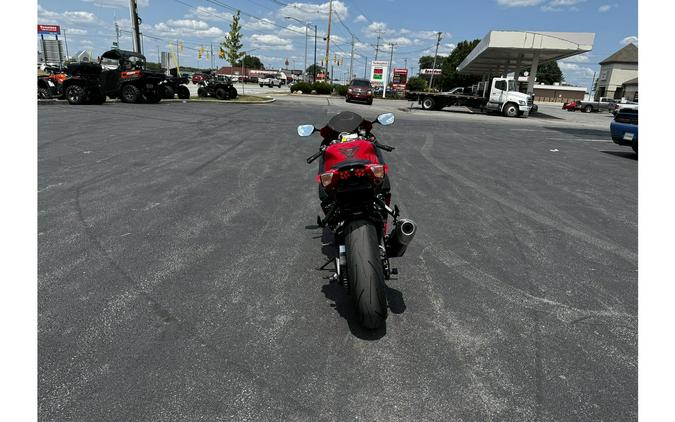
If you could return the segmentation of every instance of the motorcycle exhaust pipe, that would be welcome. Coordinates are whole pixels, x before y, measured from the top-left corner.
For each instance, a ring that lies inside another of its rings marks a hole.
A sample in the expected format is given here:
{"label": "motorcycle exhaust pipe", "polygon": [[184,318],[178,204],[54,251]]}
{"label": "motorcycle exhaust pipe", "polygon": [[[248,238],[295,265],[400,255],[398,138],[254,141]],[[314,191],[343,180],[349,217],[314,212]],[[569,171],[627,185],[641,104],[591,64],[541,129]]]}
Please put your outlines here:
{"label": "motorcycle exhaust pipe", "polygon": [[387,252],[389,257],[402,257],[413,238],[416,233],[417,227],[413,221],[408,219],[400,219],[395,226],[388,238],[386,246],[387,246]]}

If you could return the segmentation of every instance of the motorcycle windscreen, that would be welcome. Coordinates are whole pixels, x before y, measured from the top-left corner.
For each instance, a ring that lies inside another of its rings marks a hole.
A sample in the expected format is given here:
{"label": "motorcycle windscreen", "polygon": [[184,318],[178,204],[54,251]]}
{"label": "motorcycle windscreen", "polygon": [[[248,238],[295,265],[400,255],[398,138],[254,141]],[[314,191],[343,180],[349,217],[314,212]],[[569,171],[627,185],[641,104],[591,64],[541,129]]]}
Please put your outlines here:
{"label": "motorcycle windscreen", "polygon": [[324,164],[323,171],[327,171],[331,169],[335,169],[344,165],[355,164],[379,164],[379,159],[374,145],[372,142],[364,140],[356,140],[351,142],[331,144],[324,153]]}

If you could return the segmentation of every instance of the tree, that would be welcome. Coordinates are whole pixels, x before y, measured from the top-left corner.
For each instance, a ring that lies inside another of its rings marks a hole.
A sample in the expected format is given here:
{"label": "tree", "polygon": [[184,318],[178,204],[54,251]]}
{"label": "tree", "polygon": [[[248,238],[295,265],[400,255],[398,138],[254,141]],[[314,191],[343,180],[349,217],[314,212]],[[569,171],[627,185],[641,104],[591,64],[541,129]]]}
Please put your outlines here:
{"label": "tree", "polygon": [[480,41],[480,39],[476,39],[472,41],[465,40],[458,43],[449,56],[443,59],[441,67],[442,71],[440,78],[443,91],[456,87],[463,87],[473,85],[481,80],[481,76],[461,74],[457,72],[457,68],[461,62],[465,59]]}
{"label": "tree", "polygon": [[249,69],[263,70],[265,69],[264,65],[259,58],[255,56],[245,55],[237,64],[236,62],[236,67],[241,67],[243,62],[243,66]]}
{"label": "tree", "polygon": [[240,12],[239,9],[233,17],[229,33],[221,44],[222,48],[225,50],[225,54],[228,61],[232,66],[236,66],[237,61],[241,58],[244,53],[240,53],[240,49],[244,46],[241,42],[241,26],[239,22],[240,20]]}
{"label": "tree", "polygon": [[[563,82],[564,78],[562,72],[559,67],[557,61],[550,61],[552,62],[545,63],[538,66],[537,71],[536,78],[537,82],[539,82],[550,85],[556,82]],[[521,74],[525,72],[523,71]]]}
{"label": "tree", "polygon": [[[423,56],[419,58],[419,68],[422,69],[431,69],[433,66],[434,56]],[[439,64],[439,60],[437,58],[437,65]]]}
{"label": "tree", "polygon": [[306,74],[309,75],[313,75],[314,73],[314,69],[316,66],[316,74],[324,73],[326,72],[325,68],[317,64],[317,65],[311,64],[306,70]]}
{"label": "tree", "polygon": [[410,91],[425,91],[427,87],[427,82],[424,78],[420,77],[410,77],[407,83],[407,89]]}

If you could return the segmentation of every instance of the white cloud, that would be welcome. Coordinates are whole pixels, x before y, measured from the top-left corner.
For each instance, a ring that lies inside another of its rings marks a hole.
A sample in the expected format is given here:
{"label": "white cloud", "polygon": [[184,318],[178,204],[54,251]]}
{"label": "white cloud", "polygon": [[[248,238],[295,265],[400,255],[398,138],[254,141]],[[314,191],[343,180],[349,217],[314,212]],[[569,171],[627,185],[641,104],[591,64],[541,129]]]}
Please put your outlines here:
{"label": "white cloud", "polygon": [[563,62],[586,63],[590,62],[590,54],[588,53],[584,53],[577,55],[573,56],[563,59]]}
{"label": "white cloud", "polygon": [[620,42],[621,45],[626,45],[630,43],[632,43],[636,45],[638,45],[638,37],[636,36],[628,36],[623,39]]}
{"label": "white cloud", "polygon": [[159,36],[174,39],[177,37],[184,38],[206,38],[213,39],[223,37],[226,33],[221,29],[215,26],[211,26],[206,22],[200,20],[190,19],[180,19],[176,20],[169,20],[153,25],[153,29]]}
{"label": "white cloud", "polygon": [[218,22],[225,23],[225,21],[231,21],[232,17],[232,14],[227,12],[220,12],[216,9],[212,7],[198,6],[190,10],[185,16],[187,18],[196,18],[204,21],[211,22]]}
{"label": "white cloud", "polygon": [[[82,0],[83,2],[88,3],[92,3],[97,6],[103,7],[116,8],[123,8],[128,10],[129,6],[129,0]],[[138,0],[137,3],[138,7],[145,7],[149,6],[149,0]]]}
{"label": "white cloud", "polygon": [[509,7],[522,7],[535,6],[541,3],[542,3],[543,0],[497,0],[497,3],[502,6]]}
{"label": "white cloud", "polygon": [[[326,20],[328,19],[329,7],[329,2],[321,4],[303,3],[298,2],[294,3],[290,3],[279,9],[278,16],[290,16],[303,21]],[[348,14],[348,8],[342,1],[333,1],[333,5],[332,12],[338,15],[341,19],[345,19]]]}
{"label": "white cloud", "polygon": [[[456,47],[456,45],[452,43],[447,43],[439,45],[438,54],[439,57],[445,57],[449,55]],[[420,56],[434,56],[436,51],[435,47],[431,47],[420,54]]]}
{"label": "white cloud", "polygon": [[270,30],[275,29],[275,23],[271,19],[264,18],[260,20],[251,20],[247,22],[242,25],[244,29],[261,31],[264,30]]}
{"label": "white cloud", "polygon": [[385,45],[386,44],[394,44],[397,46],[405,46],[413,44],[413,42],[411,39],[404,37],[400,37],[392,38],[388,38],[384,40]]}
{"label": "white cloud", "polygon": [[292,50],[293,46],[291,41],[280,37],[276,35],[266,34],[253,34],[250,38],[251,43],[254,47],[259,48],[263,50]]}
{"label": "white cloud", "polygon": [[559,68],[566,74],[572,74],[577,76],[592,77],[594,72],[591,68],[579,65],[575,63],[568,63],[562,61],[558,63]]}
{"label": "white cloud", "polygon": [[67,35],[83,35],[87,34],[87,30],[75,28],[68,28],[67,31]]}
{"label": "white cloud", "polygon": [[[306,28],[302,26],[292,25],[288,25],[286,28],[279,31],[279,36],[284,37],[300,37],[300,38],[304,37],[306,32]],[[313,29],[311,30],[307,30],[308,37],[313,37]]]}
{"label": "white cloud", "polygon": [[366,27],[367,32],[369,32],[374,33],[387,31],[387,25],[383,22],[373,22]]}
{"label": "white cloud", "polygon": [[598,9],[599,12],[602,13],[609,11],[612,7],[612,5],[607,4],[605,5],[601,5]]}
{"label": "white cloud", "polygon": [[40,23],[47,24],[74,25],[72,24],[95,24],[100,22],[96,16],[96,15],[90,12],[82,11],[65,11],[61,13],[48,10],[38,4],[38,19]]}
{"label": "white cloud", "polygon": [[358,15],[354,20],[353,22],[356,23],[362,23],[367,21],[367,18],[363,15]]}

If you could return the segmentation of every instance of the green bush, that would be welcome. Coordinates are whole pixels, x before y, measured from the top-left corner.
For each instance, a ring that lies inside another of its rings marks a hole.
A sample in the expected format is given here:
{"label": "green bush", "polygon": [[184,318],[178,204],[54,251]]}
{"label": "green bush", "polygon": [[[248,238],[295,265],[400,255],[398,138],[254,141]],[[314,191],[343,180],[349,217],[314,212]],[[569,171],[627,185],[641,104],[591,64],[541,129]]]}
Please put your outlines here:
{"label": "green bush", "polygon": [[314,82],[316,83],[312,84],[312,89],[316,91],[317,94],[322,95],[327,95],[331,93],[332,91],[332,87],[330,84],[323,82]]}
{"label": "green bush", "polygon": [[341,96],[345,96],[347,92],[348,88],[348,86],[344,85],[334,85],[334,88],[337,95]]}
{"label": "green bush", "polygon": [[301,92],[306,94],[310,94],[312,90],[312,84],[305,82],[299,81],[301,82],[297,82],[291,86],[290,90],[293,92],[301,91]]}
{"label": "green bush", "polygon": [[425,91],[427,88],[427,82],[424,78],[420,77],[412,77],[408,80],[407,85],[407,90],[412,91]]}

